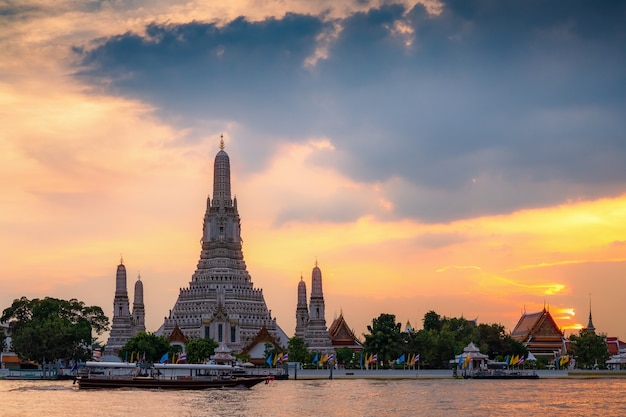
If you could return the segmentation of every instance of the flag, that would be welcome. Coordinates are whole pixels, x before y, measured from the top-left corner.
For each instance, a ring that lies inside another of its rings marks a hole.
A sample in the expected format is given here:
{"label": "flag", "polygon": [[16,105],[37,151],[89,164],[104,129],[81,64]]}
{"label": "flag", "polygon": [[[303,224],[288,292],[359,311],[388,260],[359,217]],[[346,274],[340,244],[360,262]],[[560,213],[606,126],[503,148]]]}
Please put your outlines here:
{"label": "flag", "polygon": [[519,359],[519,355],[515,355],[511,358],[510,365],[512,366],[516,365],[518,363]]}
{"label": "flag", "polygon": [[273,366],[276,366],[277,361],[278,361],[281,356],[281,354],[277,354],[277,356],[276,354],[273,360]]}
{"label": "flag", "polygon": [[76,372],[78,369],[78,361],[75,360],[70,371],[71,372]]}
{"label": "flag", "polygon": [[396,360],[397,364],[401,364],[405,362],[405,354],[403,354]]}
{"label": "flag", "polygon": [[459,354],[458,363],[459,368],[461,365],[462,367],[463,361],[463,355],[461,354]]}
{"label": "flag", "polygon": [[180,354],[176,362],[177,363],[186,363],[186,353],[181,353],[183,354]]}
{"label": "flag", "polygon": [[413,363],[414,355],[415,354],[409,354],[409,356],[407,362],[410,366]]}
{"label": "flag", "polygon": [[508,366],[510,363],[510,357],[508,354],[504,360],[504,361]]}
{"label": "flag", "polygon": [[316,364],[319,360],[318,353],[316,353],[312,361],[312,364]]}
{"label": "flag", "polygon": [[280,361],[281,363],[289,361],[288,360],[288,352],[283,354]]}
{"label": "flag", "polygon": [[413,363],[419,362],[420,358],[420,354],[416,354],[413,359]]}
{"label": "flag", "polygon": [[267,358],[266,362],[271,368],[272,364],[272,360],[273,356],[271,352],[268,358]]}
{"label": "flag", "polygon": [[469,365],[471,361],[471,355],[468,354],[465,358],[463,363],[465,368],[466,367],[469,366]]}
{"label": "flag", "polygon": [[518,366],[521,365],[525,362],[525,359],[523,355],[518,361],[517,364]]}
{"label": "flag", "polygon": [[373,356],[371,358],[370,362],[375,363],[377,362],[377,354],[373,354]]}
{"label": "flag", "polygon": [[160,358],[159,362],[162,363],[166,363],[168,361],[169,357],[169,353],[167,352]]}
{"label": "flag", "polygon": [[320,361],[322,364],[326,362],[328,359],[329,354],[328,356],[328,354],[324,354],[324,356],[322,357]]}
{"label": "flag", "polygon": [[328,357],[327,360],[328,362],[333,361],[334,361],[334,354],[331,353]]}

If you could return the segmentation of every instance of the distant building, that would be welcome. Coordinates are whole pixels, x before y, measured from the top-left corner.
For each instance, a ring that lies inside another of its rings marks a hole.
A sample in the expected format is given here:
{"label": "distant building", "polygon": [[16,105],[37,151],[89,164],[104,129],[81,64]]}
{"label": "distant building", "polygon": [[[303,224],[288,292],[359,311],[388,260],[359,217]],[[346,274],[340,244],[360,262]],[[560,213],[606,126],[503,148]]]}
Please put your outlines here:
{"label": "distant building", "polygon": [[145,311],[143,297],[143,284],[139,275],[135,285],[134,300],[132,314],[129,307],[129,299],[127,289],[127,276],[125,266],[122,259],[117,267],[116,280],[116,289],[114,299],[114,303],[112,324],[109,338],[104,351],[104,356],[118,356],[119,350],[133,337],[139,333],[146,331],[145,326]]}
{"label": "distant building", "polygon": [[274,343],[282,347],[287,347],[288,338],[279,326],[266,305],[262,289],[254,287],[251,277],[247,269],[242,249],[241,224],[236,198],[231,197],[230,159],[224,148],[224,143],[221,139],[220,148],[214,159],[213,198],[207,197],[202,233],[200,258],[188,287],[181,288],[175,304],[156,333],[168,337],[177,326],[187,338],[210,338],[234,352],[240,353],[251,344],[264,328]]}
{"label": "distant building", "polygon": [[545,307],[542,311],[528,314],[524,312],[514,329],[511,335],[513,339],[523,344],[535,357],[546,357],[553,358],[557,355],[566,354],[568,341],[549,312]]}
{"label": "distant building", "polygon": [[307,308],[306,299],[306,285],[301,277],[298,287],[298,301],[296,309],[296,336],[303,339],[305,344],[310,351],[325,353],[330,353],[334,351],[326,324],[325,315],[325,304],[322,286],[322,274],[316,260],[312,273],[311,285],[312,287],[309,306]]}

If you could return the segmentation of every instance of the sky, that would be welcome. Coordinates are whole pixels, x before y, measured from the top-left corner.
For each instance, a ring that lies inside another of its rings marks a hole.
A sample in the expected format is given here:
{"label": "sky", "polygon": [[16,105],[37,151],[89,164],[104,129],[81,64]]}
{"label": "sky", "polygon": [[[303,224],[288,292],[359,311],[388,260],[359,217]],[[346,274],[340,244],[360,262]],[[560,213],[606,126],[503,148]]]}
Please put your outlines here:
{"label": "sky", "polygon": [[16,297],[78,299],[112,314],[116,267],[123,255],[131,301],[136,277],[143,279],[148,331],[156,331],[191,278],[199,257],[203,215],[212,185],[213,162],[222,134],[231,162],[232,190],[238,199],[245,259],[255,287],[263,288],[266,303],[288,336],[294,335],[297,285],[302,276],[309,286],[316,260],[322,270],[327,325],[341,312],[358,336],[382,313],[394,314],[399,322],[421,328],[425,312],[501,324],[511,332],[522,314],[548,308],[567,335],[586,325],[591,303],[596,330],[626,339],[624,295],[626,283],[626,3],[613,1],[552,0],[328,1],[285,0],[210,2],[195,0],[116,0],[112,1],[42,0],[0,1],[0,308],[7,308]]}

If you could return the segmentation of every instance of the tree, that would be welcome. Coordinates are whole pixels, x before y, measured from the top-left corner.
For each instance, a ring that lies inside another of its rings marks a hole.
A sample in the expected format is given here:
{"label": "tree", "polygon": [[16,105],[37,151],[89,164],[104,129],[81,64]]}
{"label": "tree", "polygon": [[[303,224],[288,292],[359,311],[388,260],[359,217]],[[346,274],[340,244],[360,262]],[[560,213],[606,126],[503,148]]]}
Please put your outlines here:
{"label": "tree", "polygon": [[305,363],[309,361],[310,354],[303,339],[296,336],[289,339],[288,343],[289,361],[296,362]]}
{"label": "tree", "polygon": [[575,358],[577,367],[585,369],[590,369],[597,365],[599,368],[606,368],[606,362],[609,358],[608,346],[605,341],[606,336],[602,334],[597,336],[595,332],[585,329],[581,329],[578,335],[571,335],[569,339],[571,343],[569,351]]}
{"label": "tree", "polygon": [[0,321],[8,322],[12,333],[12,348],[23,359],[39,362],[44,360],[65,359],[87,360],[91,358],[92,331],[99,335],[108,330],[109,320],[104,314],[101,308],[96,306],[87,306],[81,301],[74,299],[68,301],[49,297],[30,300],[25,297],[14,300],[12,305],[3,311]]}
{"label": "tree", "polygon": [[388,362],[393,359],[394,360],[399,356],[404,348],[404,343],[402,339],[400,330],[401,324],[395,322],[395,315],[383,313],[377,318],[373,319],[372,324],[366,327],[370,333],[364,335],[365,339],[364,346],[366,352],[378,354],[378,362]]}
{"label": "tree", "polygon": [[6,346],[6,342],[7,336],[5,333],[4,329],[0,328],[0,351],[4,351],[5,348],[8,348],[8,346]]}
{"label": "tree", "polygon": [[168,340],[163,336],[158,336],[152,333],[148,333],[142,332],[132,337],[118,352],[118,356],[124,360],[137,358],[145,356],[145,361],[149,363],[158,362],[165,353],[169,351],[170,346]]}
{"label": "tree", "polygon": [[442,326],[441,320],[441,316],[435,312],[431,310],[424,315],[423,322],[423,329],[427,331],[433,330],[436,331],[440,331]]}
{"label": "tree", "polygon": [[191,339],[187,344],[186,348],[187,362],[192,363],[203,363],[210,358],[210,356],[214,354],[215,349],[219,346],[217,342],[210,338],[204,339]]}
{"label": "tree", "polygon": [[353,360],[354,356],[354,352],[351,348],[347,347],[342,347],[337,349],[336,348],[336,353],[337,361],[339,364],[343,364],[344,366],[348,364]]}

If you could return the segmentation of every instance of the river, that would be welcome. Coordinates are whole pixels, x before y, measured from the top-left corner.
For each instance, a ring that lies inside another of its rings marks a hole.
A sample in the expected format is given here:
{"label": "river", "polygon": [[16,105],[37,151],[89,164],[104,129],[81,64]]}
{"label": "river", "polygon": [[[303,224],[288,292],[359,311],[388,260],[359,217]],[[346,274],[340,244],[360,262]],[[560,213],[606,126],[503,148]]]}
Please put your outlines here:
{"label": "river", "polygon": [[470,380],[440,379],[399,380],[335,379],[277,381],[256,386],[248,390],[177,391],[127,390],[109,390],[79,391],[72,381],[0,381],[0,417],[40,417],[139,416],[162,417],[168,416],[247,417],[255,416],[280,417],[322,417],[457,416],[626,416],[626,379],[550,379],[528,380]]}

